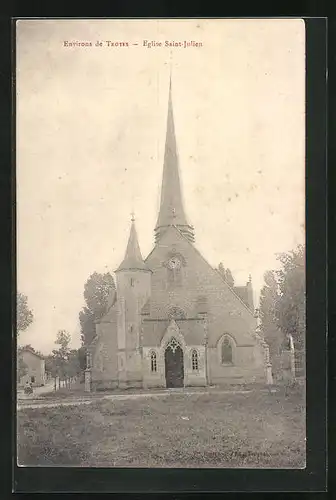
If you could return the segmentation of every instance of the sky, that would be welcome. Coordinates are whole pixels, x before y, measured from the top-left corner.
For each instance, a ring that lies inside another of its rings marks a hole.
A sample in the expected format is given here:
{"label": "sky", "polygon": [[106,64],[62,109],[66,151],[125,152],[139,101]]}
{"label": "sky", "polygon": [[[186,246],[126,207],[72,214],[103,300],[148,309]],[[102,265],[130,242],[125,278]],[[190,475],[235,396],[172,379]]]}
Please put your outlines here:
{"label": "sky", "polygon": [[[218,20],[191,19],[187,20],[21,20],[17,22],[16,114],[17,226],[17,289],[28,296],[28,303],[34,314],[34,323],[20,335],[19,343],[32,345],[46,354],[53,349],[57,331],[64,328],[72,334],[72,347],[80,346],[79,312],[84,305],[84,283],[93,272],[114,272],[123,258],[129,233],[131,214],[134,210],[142,255],[146,257],[154,246],[154,230],[159,206],[168,100],[169,76],[172,71],[172,94],[181,180],[187,217],[195,228],[196,246],[213,267],[221,262],[232,271],[236,285],[245,285],[250,273],[257,303],[265,271],[280,267],[275,254],[291,250],[304,241],[305,95],[305,29],[303,20]],[[144,42],[162,42],[161,46],[149,47]],[[165,46],[165,42],[181,42],[182,46]],[[184,48],[185,41],[199,44]],[[78,46],[79,42],[91,42],[91,46]]]}

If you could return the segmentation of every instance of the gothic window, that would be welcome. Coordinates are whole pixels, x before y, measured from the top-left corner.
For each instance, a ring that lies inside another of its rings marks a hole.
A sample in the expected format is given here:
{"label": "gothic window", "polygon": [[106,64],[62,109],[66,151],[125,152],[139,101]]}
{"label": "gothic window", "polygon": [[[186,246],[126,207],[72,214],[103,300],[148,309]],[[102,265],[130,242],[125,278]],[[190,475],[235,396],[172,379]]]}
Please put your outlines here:
{"label": "gothic window", "polygon": [[199,367],[199,363],[198,354],[196,350],[194,349],[192,352],[192,370],[194,371],[198,371]]}
{"label": "gothic window", "polygon": [[152,351],[150,356],[151,362],[151,372],[157,372],[157,356],[155,352],[153,351]]}
{"label": "gothic window", "polygon": [[176,319],[176,320],[180,319],[184,319],[186,316],[186,315],[183,309],[173,306],[175,307],[171,307],[168,312],[168,318],[171,319]]}
{"label": "gothic window", "polygon": [[181,347],[178,341],[173,337],[168,343],[166,347],[166,348],[170,348],[173,352],[174,354],[178,347]]}
{"label": "gothic window", "polygon": [[221,346],[221,358],[222,364],[232,364],[233,362],[232,344],[228,336],[225,336]]}
{"label": "gothic window", "polygon": [[134,287],[134,278],[130,278],[130,286],[133,287]]}

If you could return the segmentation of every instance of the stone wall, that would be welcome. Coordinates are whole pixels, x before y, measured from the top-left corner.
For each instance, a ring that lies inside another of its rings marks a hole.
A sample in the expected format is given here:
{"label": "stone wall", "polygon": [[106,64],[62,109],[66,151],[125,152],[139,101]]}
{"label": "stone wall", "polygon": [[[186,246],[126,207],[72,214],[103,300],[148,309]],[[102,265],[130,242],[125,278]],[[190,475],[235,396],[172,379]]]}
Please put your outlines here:
{"label": "stone wall", "polygon": [[117,333],[116,314],[108,316],[109,323],[106,318],[106,320],[96,325],[97,336],[95,345],[92,351],[92,387],[94,388],[109,384],[113,386],[117,385],[118,375],[117,352]]}
{"label": "stone wall", "polygon": [[[217,271],[210,266],[193,245],[184,238],[175,227],[170,227],[145,261],[153,273],[139,272],[119,272],[117,278],[118,301],[113,310],[97,328],[98,337],[92,374],[93,385],[127,386],[166,387],[164,351],[165,347],[164,341],[170,322],[168,318],[172,308],[179,308],[185,317],[175,319],[179,332],[184,358],[184,385],[194,385],[240,383],[258,381],[265,381],[265,347],[255,334],[257,324],[252,312],[223,280]],[[182,266],[176,281],[172,280],[167,267],[167,262],[173,254],[182,256]],[[224,336],[229,336],[232,347],[232,363],[222,364],[221,346]],[[194,348],[198,353],[198,369],[193,371],[191,353]],[[157,372],[151,372],[151,351],[157,354]],[[142,308],[150,296],[145,315],[141,315]]]}
{"label": "stone wall", "polygon": [[[187,318],[195,318],[199,312],[198,305],[201,298],[206,309],[208,352],[208,374],[210,383],[227,383],[229,379],[247,381],[265,378],[263,348],[254,335],[257,324],[252,312],[223,280],[217,271],[210,266],[193,245],[180,235],[181,234],[173,227],[168,229],[146,261],[148,266],[153,270],[150,306],[150,319],[166,318],[170,308],[178,307],[184,310]],[[172,251],[183,256],[182,276],[176,286],[167,282],[167,267],[164,265]],[[224,334],[229,334],[233,340],[234,348],[234,364],[230,366],[223,366],[218,351],[218,345]],[[196,323],[180,321],[179,325],[182,332],[188,336],[187,345],[199,345],[204,337],[202,320],[201,327]],[[148,328],[148,335],[157,345],[165,332],[161,323],[145,324],[144,339]]]}
{"label": "stone wall", "polygon": [[[184,386],[203,386],[207,385],[206,380],[206,370],[205,347],[201,345],[191,345],[189,346],[183,346]],[[143,371],[143,384],[145,388],[156,387],[166,387],[165,368],[165,349],[163,345],[162,346],[154,348],[147,347],[143,349],[142,367]],[[157,372],[151,372],[151,355],[154,351],[156,355],[157,367]],[[196,350],[198,357],[198,369],[193,371],[192,360],[192,352]]]}
{"label": "stone wall", "polygon": [[142,381],[141,340],[141,311],[149,296],[150,292],[151,272],[147,271],[133,271],[119,271],[117,274],[117,294],[118,298],[117,307],[117,355],[118,377],[120,387],[142,387]]}

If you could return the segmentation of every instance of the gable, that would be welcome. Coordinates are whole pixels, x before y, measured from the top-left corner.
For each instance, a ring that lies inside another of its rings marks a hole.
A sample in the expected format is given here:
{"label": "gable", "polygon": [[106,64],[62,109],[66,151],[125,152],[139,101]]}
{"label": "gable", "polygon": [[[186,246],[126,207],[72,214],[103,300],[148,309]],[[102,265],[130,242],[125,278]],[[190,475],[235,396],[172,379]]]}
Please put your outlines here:
{"label": "gable", "polygon": [[[174,305],[184,307],[188,312],[188,316],[197,315],[200,302],[204,305],[208,302],[214,302],[211,297],[216,298],[215,302],[219,302],[231,311],[237,311],[239,316],[251,320],[253,313],[221,276],[205,259],[192,243],[187,240],[175,226],[170,226],[163,235],[145,261],[152,270],[151,316],[166,317],[167,307]],[[166,263],[173,254],[183,257],[183,274],[180,286],[170,286]],[[167,294],[170,299],[167,301]]]}

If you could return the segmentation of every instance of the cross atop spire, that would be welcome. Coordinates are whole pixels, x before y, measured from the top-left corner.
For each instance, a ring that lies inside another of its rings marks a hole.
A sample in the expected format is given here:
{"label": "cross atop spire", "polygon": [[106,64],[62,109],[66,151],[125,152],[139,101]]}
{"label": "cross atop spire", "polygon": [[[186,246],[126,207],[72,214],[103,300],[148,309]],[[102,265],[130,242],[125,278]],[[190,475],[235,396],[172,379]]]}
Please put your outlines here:
{"label": "cross atop spire", "polygon": [[159,213],[155,231],[156,242],[158,241],[162,233],[168,226],[175,225],[190,241],[194,240],[193,228],[188,224],[185,213],[182,197],[179,172],[179,164],[175,133],[172,99],[172,91],[171,72],[170,74],[167,124],[165,148],[161,194],[161,200]]}
{"label": "cross atop spire", "polygon": [[132,219],[130,233],[124,259],[116,271],[116,272],[124,270],[138,270],[149,271],[149,269],[144,262],[141,253],[136,229],[134,219],[134,213],[132,213]]}

